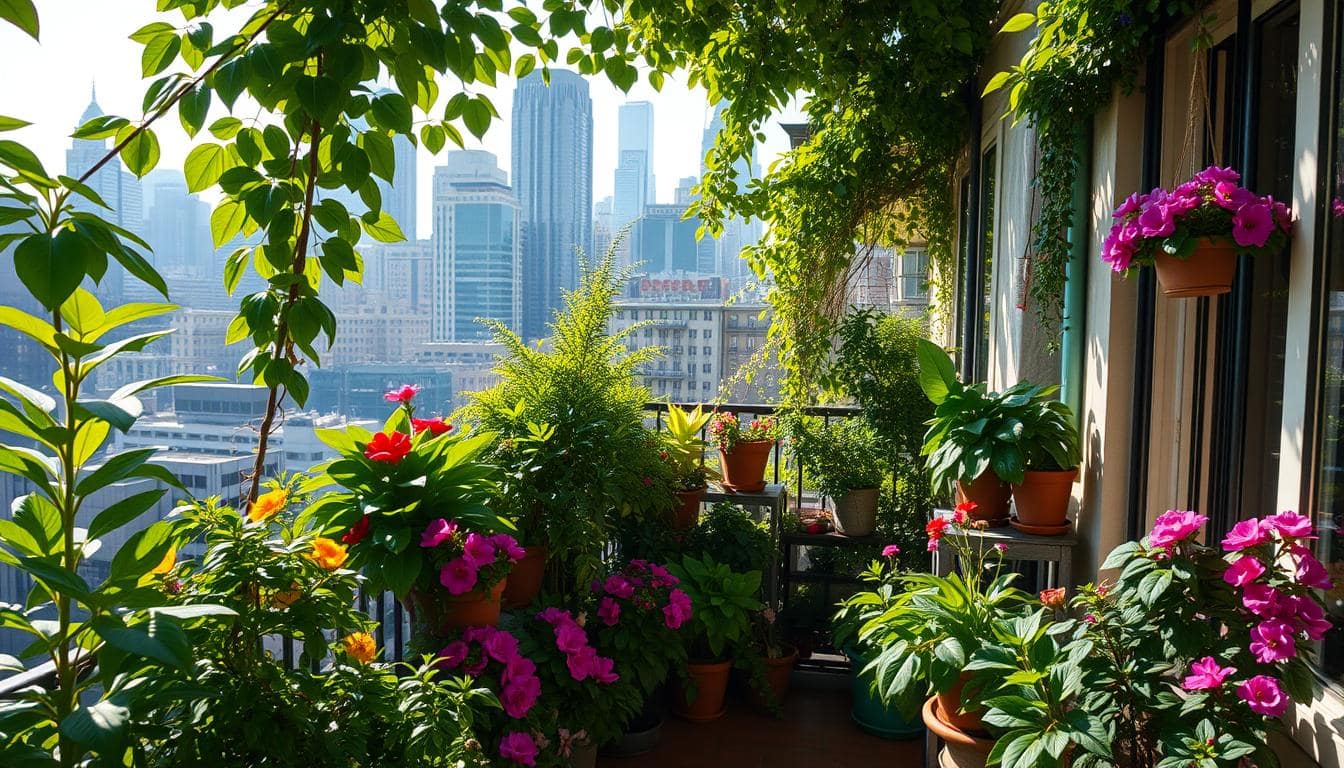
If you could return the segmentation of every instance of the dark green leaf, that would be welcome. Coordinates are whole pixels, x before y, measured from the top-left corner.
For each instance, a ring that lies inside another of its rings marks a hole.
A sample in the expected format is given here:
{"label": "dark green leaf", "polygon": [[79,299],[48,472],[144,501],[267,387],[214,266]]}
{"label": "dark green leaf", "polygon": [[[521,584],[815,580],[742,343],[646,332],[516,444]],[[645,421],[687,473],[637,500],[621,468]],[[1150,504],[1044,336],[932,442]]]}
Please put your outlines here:
{"label": "dark green leaf", "polygon": [[39,19],[32,0],[0,0],[0,19],[4,19],[35,39],[39,39]]}
{"label": "dark green leaf", "polygon": [[23,240],[15,249],[13,254],[15,270],[20,280],[32,295],[48,310],[55,310],[72,294],[85,277],[88,240],[66,228],[53,240],[45,234],[34,234]]}

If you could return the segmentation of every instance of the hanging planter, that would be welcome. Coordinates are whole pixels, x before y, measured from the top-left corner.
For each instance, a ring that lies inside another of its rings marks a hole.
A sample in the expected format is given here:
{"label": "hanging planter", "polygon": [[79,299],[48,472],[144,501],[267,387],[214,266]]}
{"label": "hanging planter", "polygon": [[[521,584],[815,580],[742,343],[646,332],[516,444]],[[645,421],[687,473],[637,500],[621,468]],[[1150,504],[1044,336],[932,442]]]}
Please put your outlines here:
{"label": "hanging planter", "polygon": [[1230,291],[1238,255],[1270,255],[1279,252],[1287,242],[1293,221],[1287,205],[1268,196],[1258,196],[1239,185],[1240,173],[1230,168],[1209,167],[1172,189],[1157,188],[1146,194],[1133,194],[1113,213],[1116,221],[1102,247],[1101,257],[1116,272],[1127,275],[1146,265],[1155,266],[1164,296],[1178,298],[1219,295]]}

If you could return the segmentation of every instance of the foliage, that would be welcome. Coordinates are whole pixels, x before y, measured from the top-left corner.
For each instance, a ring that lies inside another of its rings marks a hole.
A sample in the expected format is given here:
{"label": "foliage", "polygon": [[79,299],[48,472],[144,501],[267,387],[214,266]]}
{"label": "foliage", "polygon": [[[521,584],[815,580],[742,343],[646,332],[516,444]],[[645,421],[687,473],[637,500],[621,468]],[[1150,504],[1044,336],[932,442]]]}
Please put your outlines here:
{"label": "foliage", "polygon": [[650,695],[667,677],[669,670],[681,667],[686,660],[686,643],[681,631],[692,611],[687,594],[679,588],[680,580],[665,567],[646,560],[634,559],[601,582],[591,585],[592,596],[598,607],[591,620],[594,642],[599,651],[615,659],[618,669],[633,682],[644,696]]}
{"label": "foliage", "polygon": [[877,432],[865,417],[859,416],[824,424],[815,418],[798,418],[790,420],[788,425],[793,452],[800,465],[823,495],[837,499],[852,490],[880,488],[891,469],[890,454],[884,451]]}
{"label": "foliage", "polygon": [[990,757],[1008,768],[1067,765],[1186,766],[1278,765],[1266,735],[1283,727],[1280,717],[1291,701],[1309,701],[1316,683],[1311,667],[1312,646],[1329,628],[1317,590],[1329,584],[1324,569],[1303,544],[1312,534],[1309,518],[1289,512],[1239,523],[1222,543],[1221,551],[1194,542],[1207,518],[1193,512],[1166,512],[1145,541],[1124,543],[1109,556],[1103,567],[1120,571],[1116,585],[1084,586],[1068,611],[1062,594],[1041,594],[1047,605],[995,623],[992,641],[976,652],[967,668],[984,681],[985,722],[1003,730]]}
{"label": "foliage", "polygon": [[689,626],[689,654],[693,660],[718,660],[738,650],[738,645],[749,636],[751,615],[761,609],[758,597],[761,579],[761,571],[735,573],[727,565],[718,562],[707,552],[702,559],[687,555],[678,562],[669,564],[668,569],[680,582],[680,586],[690,598],[693,611]]}
{"label": "foliage", "polygon": [[718,562],[739,573],[766,570],[775,554],[774,544],[768,522],[757,521],[747,509],[725,500],[714,504],[703,514],[685,550],[691,554],[712,554]]}
{"label": "foliage", "polygon": [[924,319],[883,314],[874,310],[859,310],[846,314],[837,331],[838,350],[827,374],[828,387],[835,395],[852,397],[889,451],[899,460],[912,461],[920,454],[925,421],[932,416],[933,408],[919,385],[918,341],[928,336]]}
{"label": "foliage", "polygon": [[504,438],[497,459],[507,471],[501,500],[517,515],[525,544],[546,543],[550,562],[565,572],[564,580],[580,589],[601,569],[600,557],[610,536],[613,518],[628,515],[647,517],[671,507],[670,482],[654,482],[652,473],[663,467],[656,438],[643,426],[643,407],[651,395],[634,380],[638,367],[650,361],[656,351],[649,348],[628,352],[624,340],[637,326],[609,335],[608,326],[623,283],[610,254],[584,272],[578,289],[565,297],[565,308],[555,318],[548,344],[534,348],[502,325],[495,326],[496,336],[509,352],[498,362],[499,384],[477,394],[464,415]]}
{"label": "foliage", "polygon": [[669,404],[666,427],[660,434],[664,451],[674,470],[675,480],[678,490],[694,490],[705,487],[715,473],[704,465],[704,452],[707,445],[701,434],[712,415],[704,412],[699,404],[693,411],[688,411],[674,404]]}
{"label": "foliage", "polygon": [[780,433],[779,425],[776,419],[770,416],[754,418],[744,426],[733,412],[715,411],[709,422],[708,430],[716,445],[725,453],[730,453],[737,444],[747,442],[774,442],[779,439]]}
{"label": "foliage", "polygon": [[1030,291],[1040,319],[1049,327],[1055,327],[1060,319],[1070,245],[1067,234],[1073,222],[1072,182],[1079,171],[1077,147],[1079,126],[1087,124],[1094,113],[1114,96],[1116,87],[1131,89],[1142,57],[1148,52],[1159,30],[1205,6],[1205,0],[1057,0],[1039,3],[1033,13],[1021,12],[1004,23],[1004,34],[1035,28],[1035,35],[1020,63],[991,77],[984,90],[985,96],[1001,88],[1008,89],[1008,111],[1034,125],[1040,160],[1035,179],[1041,196],[1040,211],[1033,227]]}

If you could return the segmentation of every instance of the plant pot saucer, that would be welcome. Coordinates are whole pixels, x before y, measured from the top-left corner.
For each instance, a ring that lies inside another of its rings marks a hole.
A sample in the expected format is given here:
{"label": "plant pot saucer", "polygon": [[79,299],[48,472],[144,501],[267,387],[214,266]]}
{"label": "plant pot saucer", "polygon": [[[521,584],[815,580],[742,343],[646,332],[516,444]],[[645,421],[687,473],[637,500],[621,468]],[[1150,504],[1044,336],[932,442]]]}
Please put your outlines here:
{"label": "plant pot saucer", "polygon": [[1066,522],[1060,525],[1035,525],[1022,523],[1014,517],[1009,521],[1013,528],[1024,533],[1035,535],[1048,536],[1057,536],[1066,534],[1072,527],[1072,522]]}

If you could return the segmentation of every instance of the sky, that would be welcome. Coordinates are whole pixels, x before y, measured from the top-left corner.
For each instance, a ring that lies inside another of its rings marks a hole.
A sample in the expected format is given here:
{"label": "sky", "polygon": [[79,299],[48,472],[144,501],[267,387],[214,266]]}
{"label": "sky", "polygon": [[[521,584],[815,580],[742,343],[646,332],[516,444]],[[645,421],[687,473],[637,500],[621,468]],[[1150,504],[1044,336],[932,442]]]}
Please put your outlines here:
{"label": "sky", "polygon": [[[0,114],[27,120],[34,125],[9,135],[33,149],[50,170],[63,169],[70,136],[89,101],[91,88],[96,84],[98,102],[106,113],[138,118],[146,82],[140,76],[140,45],[128,36],[143,25],[160,18],[176,25],[182,17],[155,13],[153,0],[36,0],[42,29],[40,44],[7,24],[0,24],[0,70],[6,77],[0,89]],[[602,77],[589,79],[594,115],[594,203],[611,194],[617,158],[617,117],[619,106],[627,100],[648,100],[654,104],[654,168],[659,202],[672,202],[679,178],[699,173],[701,136],[709,111],[703,89],[687,89],[684,76],[669,78],[659,93],[642,80],[626,95]],[[488,150],[499,156],[501,167],[509,171],[510,119],[514,81],[507,77],[488,93],[504,120],[495,122],[482,141],[467,136],[467,148]],[[172,113],[155,124],[163,152],[159,167],[179,169],[192,145]],[[418,166],[419,238],[429,237],[433,167],[444,163],[442,154],[436,158],[421,147]],[[766,142],[757,155],[763,168],[789,146],[784,132],[773,122],[765,127]],[[215,105],[209,119],[224,115],[222,107]],[[196,140],[211,140],[203,131]],[[440,85],[450,94],[446,80]],[[216,38],[225,30],[219,24]]]}

